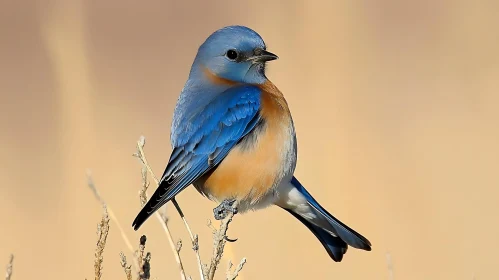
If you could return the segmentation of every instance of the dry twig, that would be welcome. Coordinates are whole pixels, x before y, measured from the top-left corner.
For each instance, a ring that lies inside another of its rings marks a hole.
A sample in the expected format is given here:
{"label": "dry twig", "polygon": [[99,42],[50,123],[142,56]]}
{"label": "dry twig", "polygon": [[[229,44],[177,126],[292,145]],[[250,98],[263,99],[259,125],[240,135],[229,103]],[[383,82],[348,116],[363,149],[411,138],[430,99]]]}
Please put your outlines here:
{"label": "dry twig", "polygon": [[141,280],[146,280],[150,279],[150,267],[151,253],[149,252],[147,252],[142,266],[142,273],[140,279]]}
{"label": "dry twig", "polygon": [[102,276],[103,253],[106,243],[107,238],[109,231],[109,218],[107,209],[105,204],[103,204],[103,215],[101,221],[98,225],[97,230],[98,241],[97,242],[95,254],[94,268],[95,274],[95,280],[100,280]]}
{"label": "dry twig", "polygon": [[[125,233],[116,216],[110,207],[106,205],[105,201],[100,194],[95,183],[91,174],[90,170],[87,170],[87,184],[92,191],[95,197],[103,206],[104,207],[106,207],[110,218],[115,224],[119,230],[122,238],[127,246],[131,253],[134,253],[134,249]],[[137,271],[139,270],[138,263],[134,260],[133,262],[135,270]]]}
{"label": "dry twig", "polygon": [[145,252],[145,244],[147,239],[145,235],[142,235],[140,238],[139,249],[138,249],[136,258],[137,258],[139,266],[139,270],[138,275],[140,280],[142,273],[143,275],[143,267]]}
{"label": "dry twig", "polygon": [[123,252],[120,252],[121,264],[122,268],[123,268],[127,278],[127,280],[132,280],[131,266],[127,264],[126,256],[125,256]]}
{"label": "dry twig", "polygon": [[147,203],[147,191],[150,184],[147,179],[147,170],[145,166],[143,166],[141,170],[142,180],[142,186],[139,192],[140,203],[142,207],[143,206]]}
{"label": "dry twig", "polygon": [[10,256],[8,265],[7,265],[5,278],[6,280],[10,280],[13,272],[13,264],[14,256],[12,253]]}
{"label": "dry twig", "polygon": [[180,252],[180,251],[182,247],[182,245],[183,245],[181,240],[178,240],[176,246],[176,250],[179,254]]}
{"label": "dry twig", "polygon": [[[223,253],[227,240],[227,232],[229,225],[235,213],[229,212],[226,218],[221,221],[219,230],[215,230],[213,233],[213,251],[211,261],[209,267],[207,271],[207,280],[213,280],[214,278],[215,272],[218,266],[223,255]],[[238,206],[236,201],[233,206],[235,209]],[[211,225],[211,222],[208,224]]]}
{"label": "dry twig", "polygon": [[147,239],[145,235],[141,235],[137,259],[139,264],[140,270],[138,275],[138,279],[141,280],[146,280],[150,278],[150,263],[151,255],[149,252],[145,253],[145,246]]}
{"label": "dry twig", "polygon": [[247,261],[246,258],[243,258],[239,264],[232,273],[232,267],[233,265],[231,261],[229,261],[226,274],[226,279],[229,280],[235,280],[238,276],[239,273],[242,269]]}

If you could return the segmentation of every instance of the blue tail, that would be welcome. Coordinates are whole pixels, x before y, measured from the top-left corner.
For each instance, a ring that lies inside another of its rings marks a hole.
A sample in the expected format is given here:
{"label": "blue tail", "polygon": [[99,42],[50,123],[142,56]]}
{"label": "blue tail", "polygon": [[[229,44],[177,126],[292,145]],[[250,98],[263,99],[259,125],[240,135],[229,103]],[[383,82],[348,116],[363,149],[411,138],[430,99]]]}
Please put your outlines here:
{"label": "blue tail", "polygon": [[333,260],[337,262],[340,262],[347,250],[348,245],[362,250],[371,251],[371,243],[364,237],[344,224],[333,216],[318,203],[299,182],[294,176],[290,184],[306,199],[306,203],[310,207],[282,207],[303,223],[317,237]]}
{"label": "blue tail", "polygon": [[288,209],[284,209],[287,211],[299,220],[308,227],[311,232],[317,237],[324,247],[332,259],[337,262],[341,262],[343,256],[346,252],[348,247],[347,245],[341,238],[332,236],[332,235],[320,227],[313,224],[304,218]]}

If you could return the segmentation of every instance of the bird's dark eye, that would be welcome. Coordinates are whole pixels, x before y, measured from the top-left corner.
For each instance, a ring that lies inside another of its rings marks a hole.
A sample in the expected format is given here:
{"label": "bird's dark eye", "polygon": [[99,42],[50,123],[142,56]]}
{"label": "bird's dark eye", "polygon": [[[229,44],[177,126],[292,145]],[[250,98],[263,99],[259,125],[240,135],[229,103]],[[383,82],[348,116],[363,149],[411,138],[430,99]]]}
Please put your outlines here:
{"label": "bird's dark eye", "polygon": [[226,57],[231,60],[236,60],[238,57],[238,52],[235,50],[231,49],[226,52]]}

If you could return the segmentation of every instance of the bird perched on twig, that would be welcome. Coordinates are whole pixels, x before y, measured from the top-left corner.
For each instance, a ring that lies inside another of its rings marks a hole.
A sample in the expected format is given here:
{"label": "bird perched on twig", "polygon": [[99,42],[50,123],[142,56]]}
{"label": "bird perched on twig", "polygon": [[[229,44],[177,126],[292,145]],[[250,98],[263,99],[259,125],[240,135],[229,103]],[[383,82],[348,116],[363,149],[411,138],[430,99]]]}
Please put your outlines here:
{"label": "bird perched on twig", "polygon": [[[263,208],[273,204],[285,209],[309,228],[321,242],[334,261],[341,261],[349,245],[358,249],[371,250],[371,244],[367,239],[335,218],[319,204],[294,176],[297,157],[297,142],[292,118],[285,98],[275,85],[268,80],[265,74],[266,63],[279,57],[268,51],[262,38],[254,31],[244,26],[229,26],[214,32],[200,47],[191,69],[189,77],[178,100],[174,113],[171,131],[172,154],[156,191],[134,220],[133,226],[136,231],[150,215],[192,183],[200,193],[221,204],[214,209],[216,219],[223,219],[229,211],[242,212]],[[237,201],[237,210],[231,206]]]}

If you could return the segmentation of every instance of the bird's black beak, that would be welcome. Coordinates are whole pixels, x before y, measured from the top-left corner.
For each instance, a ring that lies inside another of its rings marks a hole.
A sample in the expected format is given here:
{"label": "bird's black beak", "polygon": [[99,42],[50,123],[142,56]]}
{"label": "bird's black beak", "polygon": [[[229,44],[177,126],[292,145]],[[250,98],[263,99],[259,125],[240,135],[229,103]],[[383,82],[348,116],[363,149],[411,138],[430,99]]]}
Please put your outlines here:
{"label": "bird's black beak", "polygon": [[254,63],[265,62],[274,60],[278,59],[278,56],[272,53],[262,49],[256,49],[254,52],[253,56],[248,57],[248,61],[250,61]]}

